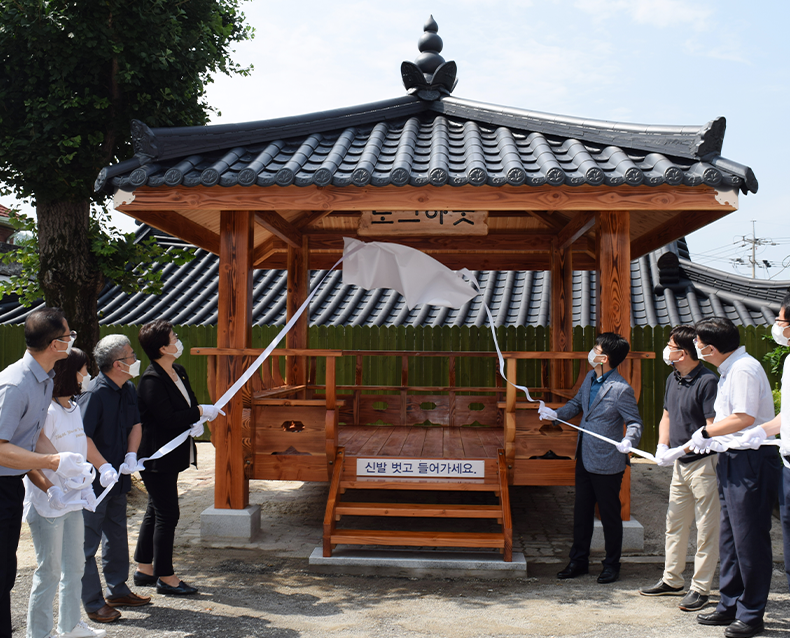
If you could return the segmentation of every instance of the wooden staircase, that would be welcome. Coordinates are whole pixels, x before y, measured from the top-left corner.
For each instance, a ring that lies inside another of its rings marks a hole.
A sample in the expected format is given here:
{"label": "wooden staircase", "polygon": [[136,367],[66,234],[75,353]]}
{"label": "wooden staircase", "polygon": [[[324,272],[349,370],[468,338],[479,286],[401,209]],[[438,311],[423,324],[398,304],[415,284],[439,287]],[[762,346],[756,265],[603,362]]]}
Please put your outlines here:
{"label": "wooden staircase", "polygon": [[[497,460],[490,459],[495,471],[481,480],[412,478],[374,479],[367,477],[357,477],[354,473],[354,457],[346,457],[345,448],[340,447],[338,451],[333,470],[323,528],[323,556],[330,557],[336,545],[357,545],[476,548],[499,549],[505,562],[512,561],[512,527],[508,493],[507,468],[504,451],[499,448]],[[462,519],[495,519],[501,526],[501,531],[493,533],[468,532],[337,529],[337,523],[343,516]],[[491,492],[499,498],[498,505],[456,504],[434,504],[399,502],[356,502],[339,500],[349,490],[382,490],[403,492],[416,491],[453,492]],[[430,462],[435,459],[422,459]]]}

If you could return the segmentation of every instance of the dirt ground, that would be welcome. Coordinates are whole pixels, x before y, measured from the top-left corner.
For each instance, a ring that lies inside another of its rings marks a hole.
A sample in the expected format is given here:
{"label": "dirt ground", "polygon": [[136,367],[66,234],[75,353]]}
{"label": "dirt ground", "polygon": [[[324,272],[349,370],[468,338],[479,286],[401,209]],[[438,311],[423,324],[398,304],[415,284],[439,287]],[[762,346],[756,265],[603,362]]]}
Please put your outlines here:
{"label": "dirt ground", "polygon": [[[426,579],[316,574],[308,570],[308,555],[320,544],[327,485],[296,482],[252,482],[250,502],[262,505],[262,532],[254,543],[233,547],[204,543],[199,538],[200,512],[213,503],[213,448],[209,443],[199,445],[199,469],[185,472],[180,476],[181,516],[176,541],[176,571],[184,580],[200,588],[200,595],[180,599],[158,595],[150,588],[132,588],[155,598],[151,606],[124,610],[121,621],[103,626],[110,637],[281,637],[285,638],[398,636],[460,638],[485,636],[640,637],[723,636],[722,628],[699,626],[695,614],[678,611],[676,597],[645,598],[636,590],[661,578],[666,502],[671,471],[646,462],[633,463],[632,514],[645,528],[645,551],[625,558],[619,582],[609,585],[597,585],[595,564],[590,575],[561,582],[554,575],[566,563],[571,534],[573,488],[514,488],[511,493],[514,527],[514,550],[526,554],[529,575],[518,580]],[[790,631],[790,598],[782,564],[781,531],[776,520],[772,533],[775,563],[764,636],[787,636]],[[24,636],[28,595],[35,562],[29,531],[25,524],[19,550],[19,572],[12,598],[14,636]],[[130,496],[128,518],[131,554],[147,497],[137,486]],[[688,554],[694,552],[693,533]]]}

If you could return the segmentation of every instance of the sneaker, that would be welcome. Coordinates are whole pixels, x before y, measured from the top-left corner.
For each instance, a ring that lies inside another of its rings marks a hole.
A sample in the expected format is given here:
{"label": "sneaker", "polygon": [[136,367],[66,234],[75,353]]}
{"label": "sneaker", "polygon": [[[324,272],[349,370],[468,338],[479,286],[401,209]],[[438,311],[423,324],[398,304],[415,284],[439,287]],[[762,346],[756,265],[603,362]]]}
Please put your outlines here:
{"label": "sneaker", "polygon": [[60,638],[104,638],[106,635],[106,631],[102,629],[93,629],[87,625],[84,621],[79,621],[75,627],[69,632],[60,634]]}
{"label": "sneaker", "polygon": [[705,595],[693,590],[689,590],[689,591],[680,602],[679,608],[684,611],[697,611],[703,608],[708,604],[709,596]]}
{"label": "sneaker", "polygon": [[644,596],[656,596],[679,595],[683,595],[683,587],[672,587],[668,585],[661,579],[655,586],[648,588],[642,589],[638,592]]}

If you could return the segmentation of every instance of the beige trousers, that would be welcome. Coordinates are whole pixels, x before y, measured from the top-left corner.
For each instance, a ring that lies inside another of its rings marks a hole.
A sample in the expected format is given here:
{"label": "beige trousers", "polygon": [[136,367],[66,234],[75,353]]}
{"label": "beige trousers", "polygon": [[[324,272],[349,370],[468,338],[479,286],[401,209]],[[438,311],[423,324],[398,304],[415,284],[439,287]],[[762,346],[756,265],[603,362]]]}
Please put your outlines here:
{"label": "beige trousers", "polygon": [[714,574],[719,557],[720,506],[716,473],[717,455],[710,456],[690,463],[675,461],[666,520],[665,566],[663,581],[669,586],[681,588],[684,584],[683,572],[685,568],[689,534],[692,522],[696,520],[697,532],[697,549],[694,562],[694,572],[690,588],[704,595],[709,595]]}

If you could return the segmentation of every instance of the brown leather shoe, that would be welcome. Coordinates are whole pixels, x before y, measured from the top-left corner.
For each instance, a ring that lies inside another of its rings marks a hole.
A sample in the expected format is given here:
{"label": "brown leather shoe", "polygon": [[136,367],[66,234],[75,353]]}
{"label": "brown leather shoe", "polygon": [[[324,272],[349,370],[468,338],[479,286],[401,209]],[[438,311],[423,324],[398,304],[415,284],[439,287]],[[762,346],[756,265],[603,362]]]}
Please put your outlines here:
{"label": "brown leather shoe", "polygon": [[151,603],[151,596],[141,596],[131,592],[128,595],[120,597],[106,599],[106,604],[111,607],[128,606],[133,607],[146,605]]}
{"label": "brown leather shoe", "polygon": [[103,607],[96,611],[87,613],[89,619],[95,622],[102,623],[109,623],[118,620],[121,616],[121,612],[106,604]]}

